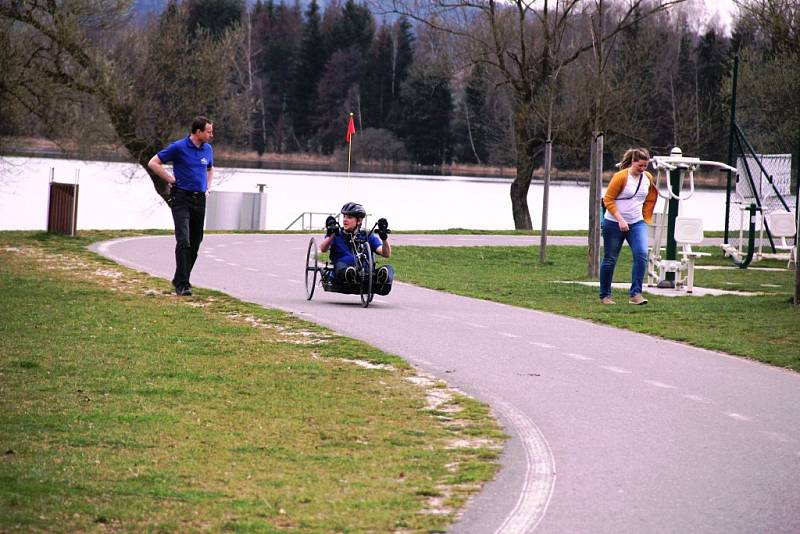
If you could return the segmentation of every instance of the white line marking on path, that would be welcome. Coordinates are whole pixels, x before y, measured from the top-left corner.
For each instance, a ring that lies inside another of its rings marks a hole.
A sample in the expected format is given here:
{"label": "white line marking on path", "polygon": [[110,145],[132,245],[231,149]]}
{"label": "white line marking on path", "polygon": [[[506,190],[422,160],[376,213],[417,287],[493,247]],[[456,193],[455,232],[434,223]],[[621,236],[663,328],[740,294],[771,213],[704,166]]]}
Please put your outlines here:
{"label": "white line marking on path", "polygon": [[751,418],[738,413],[732,412],[724,414],[733,419],[746,422],[751,422],[752,420]]}
{"label": "white line marking on path", "polygon": [[601,366],[601,368],[605,369],[612,372],[619,374],[631,374],[632,372],[628,370],[621,368],[613,366]]}
{"label": "white line marking on path", "polygon": [[232,267],[239,267],[240,265],[236,263],[231,262],[227,262],[227,266],[228,265]]}
{"label": "white line marking on path", "polygon": [[594,358],[580,354],[576,353],[572,353],[566,352],[561,354],[571,358],[582,361],[592,361],[595,359]]}
{"label": "white line marking on path", "polygon": [[279,278],[279,275],[272,273],[265,273],[267,276],[275,278]]}
{"label": "white line marking on path", "polygon": [[299,284],[304,283],[299,280],[293,279],[289,279],[287,280],[291,283]]}
{"label": "white line marking on path", "polygon": [[245,269],[252,272],[258,272],[258,270],[254,268],[250,267],[246,267]]}
{"label": "white line marking on path", "polygon": [[549,445],[539,429],[526,415],[510,405],[498,399],[489,399],[488,404],[493,407],[506,418],[517,431],[525,453],[525,472],[523,486],[516,504],[500,526],[495,530],[495,534],[514,534],[534,531],[544,516],[552,496],[555,484],[555,462]]}
{"label": "white line marking on path", "polygon": [[520,338],[521,336],[515,334],[499,331],[501,332],[497,332],[499,335],[510,338]]}
{"label": "white line marking on path", "polygon": [[530,344],[543,348],[552,349],[556,348],[556,347],[550,344],[542,342],[530,342]]}
{"label": "white line marking on path", "polygon": [[702,403],[706,404],[710,404],[711,402],[710,400],[704,397],[698,395],[690,394],[683,394],[682,397],[693,401]]}
{"label": "white line marking on path", "polygon": [[467,322],[466,325],[475,328],[479,328],[483,329],[484,328],[488,328],[484,325],[478,324],[477,323]]}
{"label": "white line marking on path", "polygon": [[788,443],[795,440],[793,440],[783,433],[770,431],[760,430],[759,432],[767,437],[772,440],[782,443]]}
{"label": "white line marking on path", "polygon": [[432,317],[444,320],[452,320],[452,317],[445,315],[433,313],[428,314]]}
{"label": "white line marking on path", "polygon": [[650,380],[646,379],[644,382],[655,387],[665,389],[676,389],[676,386],[671,385],[667,384],[654,380]]}
{"label": "white line marking on path", "polygon": [[214,258],[215,261],[220,262],[225,262],[225,260],[221,258]]}

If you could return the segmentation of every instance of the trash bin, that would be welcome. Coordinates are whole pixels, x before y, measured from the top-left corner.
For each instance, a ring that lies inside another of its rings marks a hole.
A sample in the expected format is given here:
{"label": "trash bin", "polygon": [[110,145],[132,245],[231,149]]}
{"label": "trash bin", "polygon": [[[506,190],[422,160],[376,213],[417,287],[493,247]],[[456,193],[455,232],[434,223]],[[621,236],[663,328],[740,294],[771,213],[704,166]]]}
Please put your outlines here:
{"label": "trash bin", "polygon": [[47,231],[51,233],[64,234],[72,236],[76,236],[76,230],[78,207],[78,194],[79,186],[77,182],[78,172],[76,170],[76,183],[73,184],[54,182],[54,169],[51,168],[49,193],[48,214]]}

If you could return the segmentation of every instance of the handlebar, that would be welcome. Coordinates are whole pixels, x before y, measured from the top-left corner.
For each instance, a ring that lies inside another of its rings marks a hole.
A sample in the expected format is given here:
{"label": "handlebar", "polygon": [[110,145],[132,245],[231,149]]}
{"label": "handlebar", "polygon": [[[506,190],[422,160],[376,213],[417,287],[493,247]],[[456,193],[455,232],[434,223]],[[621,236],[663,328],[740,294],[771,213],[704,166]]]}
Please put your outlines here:
{"label": "handlebar", "polygon": [[[692,196],[694,192],[694,173],[695,169],[701,166],[712,166],[722,170],[731,171],[737,173],[737,169],[723,163],[714,161],[703,160],[694,157],[674,156],[656,156],[652,158],[653,166],[657,172],[656,177],[656,188],[659,195],[665,199],[686,200]],[[684,195],[675,194],[672,190],[669,180],[666,181],[666,185],[667,195],[663,195],[659,187],[659,181],[662,169],[670,171],[680,169],[689,170],[689,192]]]}

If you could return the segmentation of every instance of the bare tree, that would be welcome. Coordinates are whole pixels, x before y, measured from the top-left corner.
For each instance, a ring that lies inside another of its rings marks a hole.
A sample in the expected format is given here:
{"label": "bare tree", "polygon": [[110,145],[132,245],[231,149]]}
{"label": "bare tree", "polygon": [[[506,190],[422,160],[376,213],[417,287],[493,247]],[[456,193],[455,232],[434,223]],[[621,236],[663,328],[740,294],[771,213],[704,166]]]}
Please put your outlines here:
{"label": "bare tree", "polygon": [[[69,2],[56,2],[48,0],[15,0],[0,2],[0,25],[9,30],[14,47],[8,61],[16,67],[10,77],[4,76],[0,90],[5,100],[12,100],[38,119],[55,138],[72,119],[62,111],[76,105],[94,106],[98,121],[150,175],[157,193],[166,194],[165,184],[147,168],[146,163],[171,137],[183,131],[193,115],[208,113],[220,115],[221,130],[240,128],[237,119],[243,113],[235,106],[224,105],[240,98],[231,82],[236,49],[241,40],[238,30],[230,30],[220,37],[213,37],[201,31],[191,39],[185,33],[185,11],[173,3],[155,26],[143,32],[128,25],[129,0],[76,0]],[[235,123],[225,125],[226,119]]]}
{"label": "bare tree", "polygon": [[[374,0],[377,4],[425,25],[457,37],[467,43],[462,49],[469,53],[469,61],[486,63],[496,69],[514,96],[513,122],[516,166],[516,177],[511,186],[512,211],[516,229],[531,229],[532,225],[527,199],[534,166],[534,156],[543,141],[542,124],[537,121],[536,103],[547,86],[562,68],[573,62],[595,46],[591,39],[567,43],[563,43],[563,37],[582,11],[592,6],[582,0],[488,0],[480,1],[458,0]],[[608,41],[625,28],[649,16],[684,0],[663,0],[659,1],[629,0],[621,15],[609,29],[595,39],[601,42]]]}

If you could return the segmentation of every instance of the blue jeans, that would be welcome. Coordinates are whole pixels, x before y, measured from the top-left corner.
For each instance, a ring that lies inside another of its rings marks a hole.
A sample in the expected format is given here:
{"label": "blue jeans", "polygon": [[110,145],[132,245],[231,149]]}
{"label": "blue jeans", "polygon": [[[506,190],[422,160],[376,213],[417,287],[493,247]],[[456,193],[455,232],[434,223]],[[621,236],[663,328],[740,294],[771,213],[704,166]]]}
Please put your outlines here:
{"label": "blue jeans", "polygon": [[629,226],[629,232],[621,232],[618,222],[602,219],[602,232],[604,247],[604,255],[600,269],[600,299],[611,296],[611,287],[615,267],[623,242],[627,241],[632,250],[633,258],[629,295],[633,296],[642,292],[642,286],[647,264],[647,224],[642,220]]}

